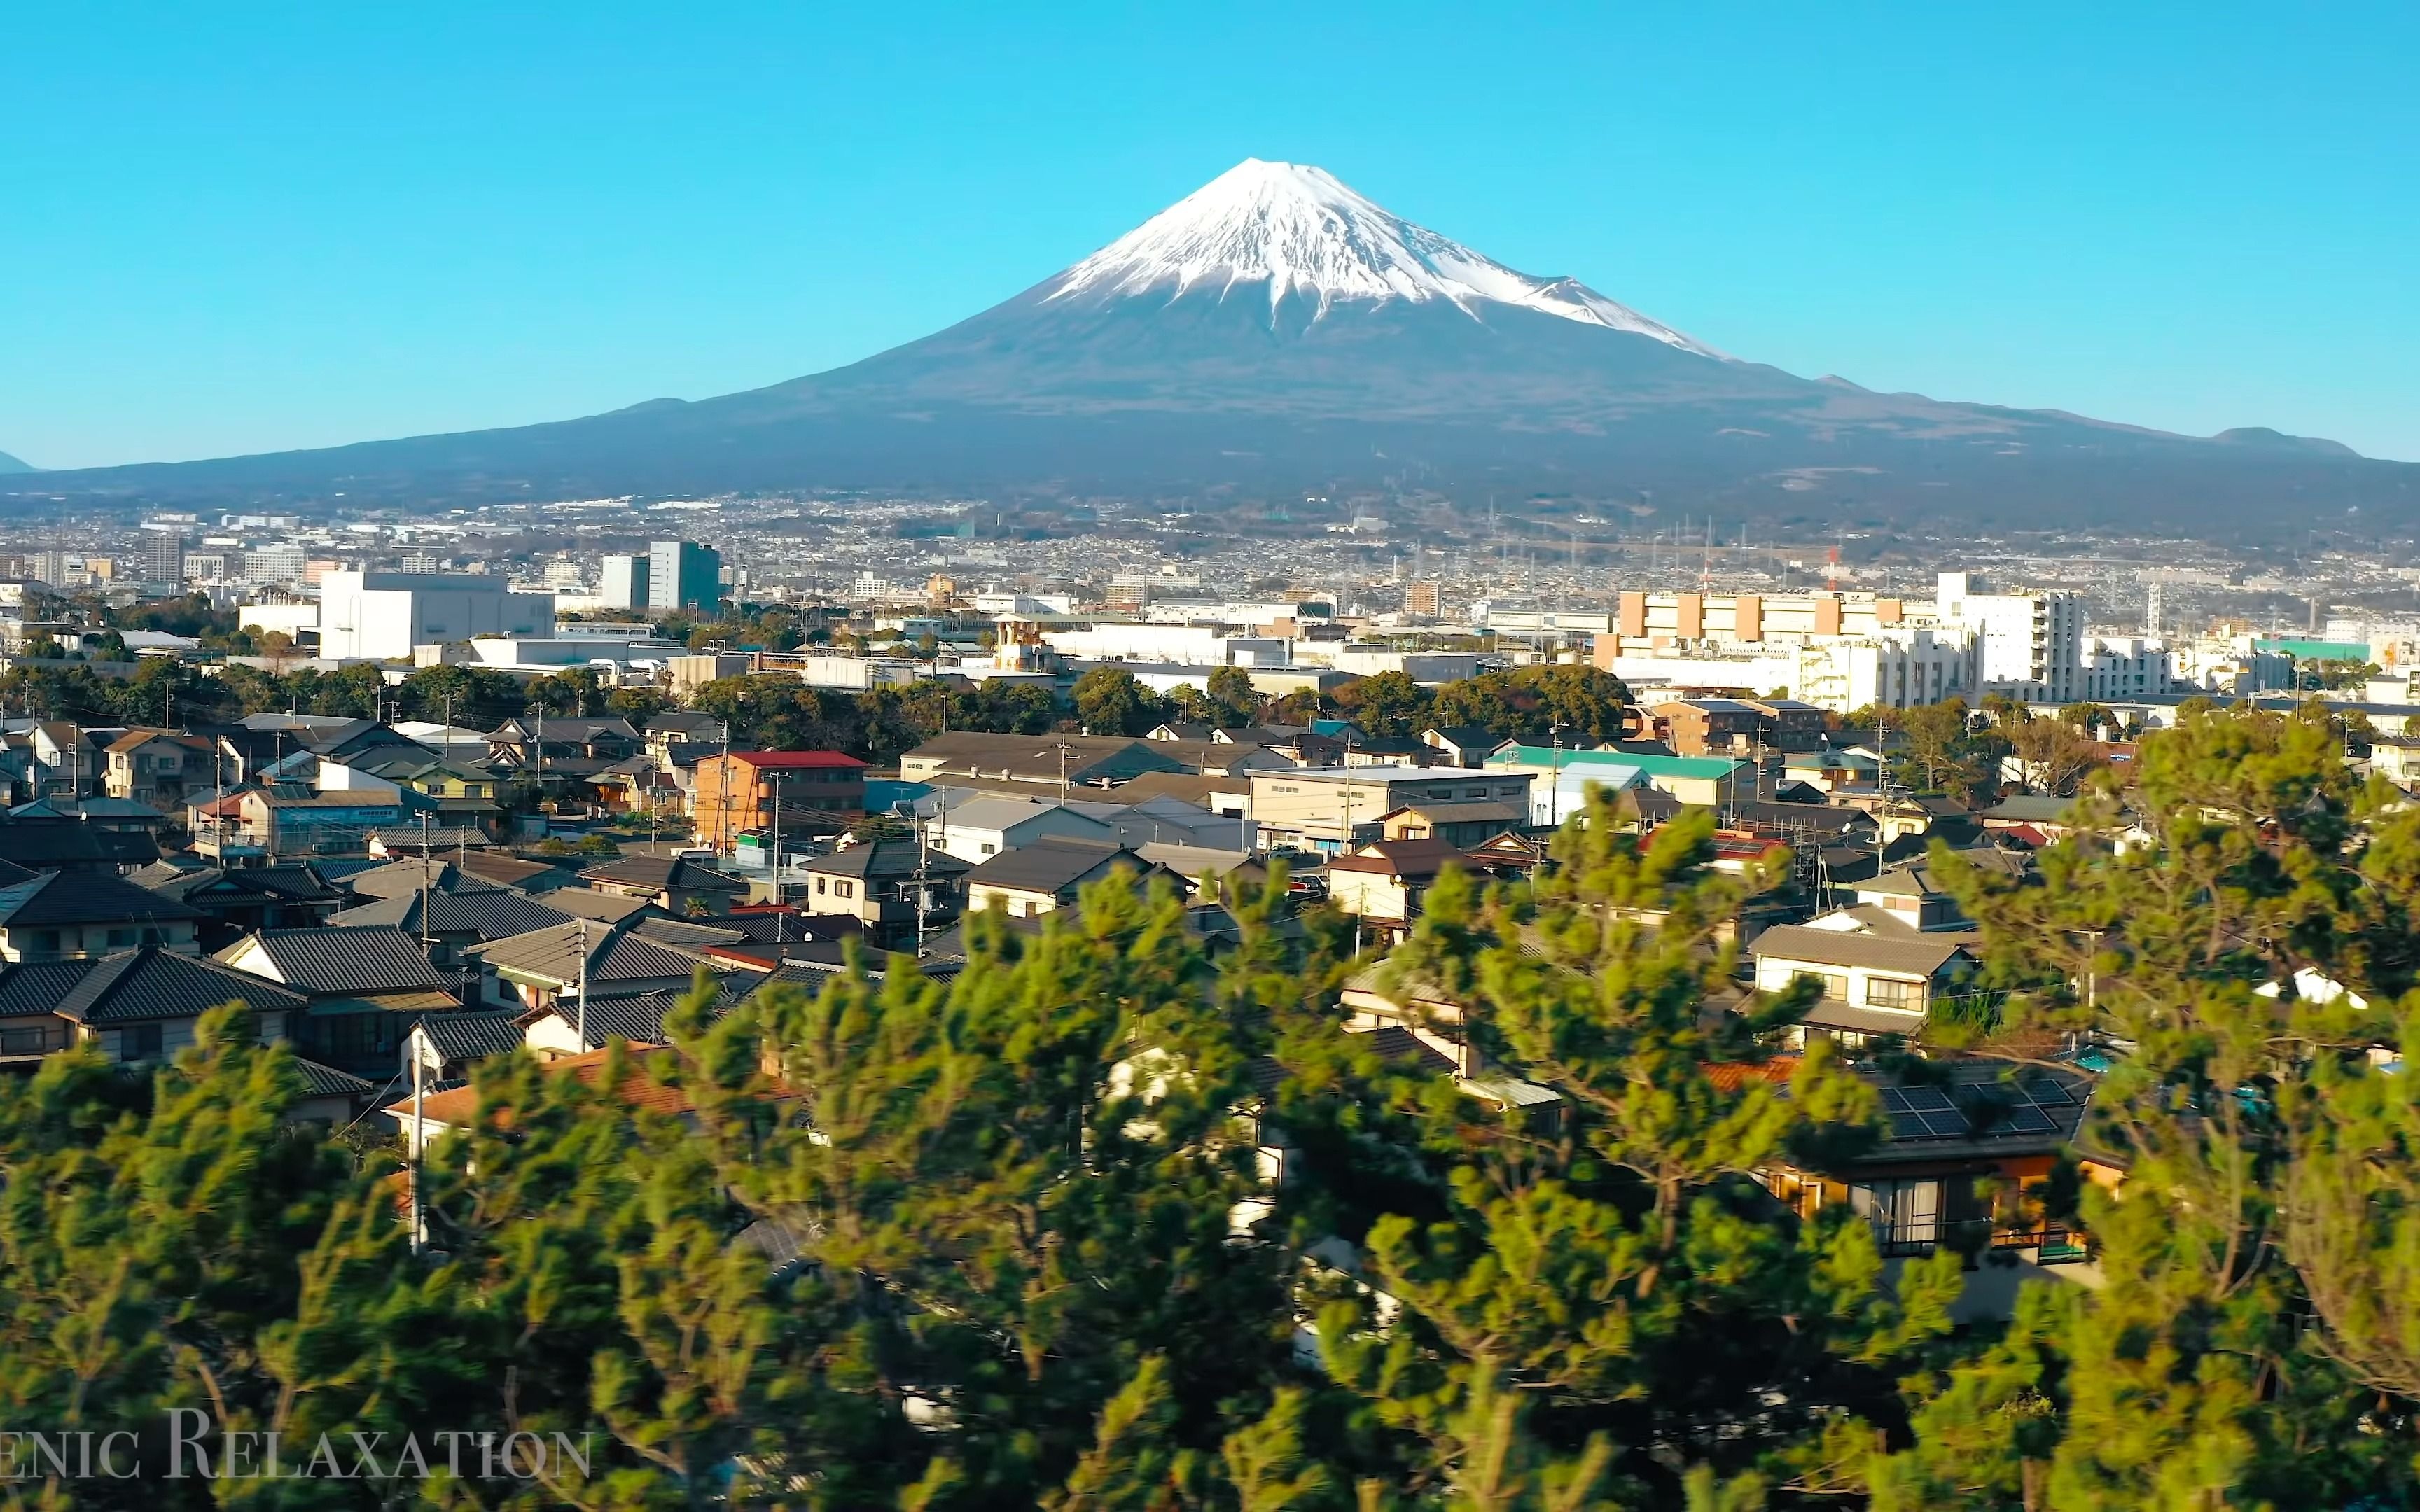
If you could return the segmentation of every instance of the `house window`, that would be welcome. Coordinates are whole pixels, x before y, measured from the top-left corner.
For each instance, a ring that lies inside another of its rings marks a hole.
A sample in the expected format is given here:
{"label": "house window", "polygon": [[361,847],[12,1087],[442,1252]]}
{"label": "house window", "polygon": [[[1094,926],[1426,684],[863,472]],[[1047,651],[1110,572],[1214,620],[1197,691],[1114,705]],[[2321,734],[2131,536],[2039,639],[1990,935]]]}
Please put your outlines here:
{"label": "house window", "polygon": [[119,1059],[124,1060],[158,1059],[163,1054],[163,1026],[156,1023],[130,1025],[119,1032]]}
{"label": "house window", "polygon": [[837,896],[844,898],[854,898],[854,884],[849,881],[844,880],[834,883],[834,891]]}
{"label": "house window", "polygon": [[828,889],[828,878],[818,875],[815,880],[815,892],[819,895],[825,894]]}
{"label": "house window", "polygon": [[1811,980],[1819,985],[1823,996],[1843,1002],[1850,1001],[1849,978],[1845,973],[1822,972],[1800,968],[1793,971],[1793,980]]}
{"label": "house window", "polygon": [[981,854],[987,856],[997,853],[997,846],[990,842],[984,842],[981,846]]}
{"label": "house window", "polygon": [[1867,1002],[1870,1006],[1909,1011],[1919,1011],[1923,1004],[1923,985],[1918,982],[1882,978],[1869,978],[1867,986]]}
{"label": "house window", "polygon": [[132,928],[112,928],[107,931],[107,944],[113,948],[121,948],[134,944],[135,933]]}

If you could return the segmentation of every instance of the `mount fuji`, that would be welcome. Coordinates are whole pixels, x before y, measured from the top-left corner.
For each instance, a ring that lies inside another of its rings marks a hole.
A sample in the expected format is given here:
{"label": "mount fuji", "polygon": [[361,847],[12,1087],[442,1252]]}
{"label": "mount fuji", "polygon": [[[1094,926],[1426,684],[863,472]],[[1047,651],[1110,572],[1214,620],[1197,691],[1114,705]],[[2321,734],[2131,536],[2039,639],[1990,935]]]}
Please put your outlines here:
{"label": "mount fuji", "polygon": [[1115,241],[1006,301],[924,338],[831,371],[705,401],[658,400],[571,422],[212,461],[56,473],[0,484],[0,499],[266,500],[367,502],[816,487],[1284,499],[1307,491],[1417,486],[1469,501],[1505,489],[1655,501],[1659,508],[1766,520],[1879,518],[1954,528],[2109,524],[2256,534],[2359,510],[2365,531],[2420,514],[2420,466],[2365,459],[2336,444],[2248,426],[2201,440],[2075,416],[1874,393],[1839,378],[1807,379],[1721,352],[1570,277],[1524,273],[1377,206],[1318,167],[1248,160]]}

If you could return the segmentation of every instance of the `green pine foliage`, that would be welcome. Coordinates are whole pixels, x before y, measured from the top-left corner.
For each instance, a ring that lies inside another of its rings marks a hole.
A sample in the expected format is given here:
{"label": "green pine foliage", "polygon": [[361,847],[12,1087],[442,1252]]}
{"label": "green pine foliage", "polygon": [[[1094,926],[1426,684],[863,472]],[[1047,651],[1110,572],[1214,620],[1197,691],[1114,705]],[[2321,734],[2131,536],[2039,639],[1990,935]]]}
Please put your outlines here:
{"label": "green pine foliage", "polygon": [[[1285,907],[1285,880],[1227,889],[1242,943],[1207,956],[1172,892],[1105,885],[1035,933],[978,917],[955,978],[865,960],[816,995],[772,989],[719,1016],[703,992],[668,1018],[665,1047],[613,1050],[572,1072],[515,1053],[478,1069],[475,1117],[434,1141],[423,1177],[427,1242],[414,1251],[400,1154],[370,1131],[296,1122],[302,1076],[240,1011],[215,1012],[174,1064],[138,1079],[79,1049],[0,1087],[0,1427],[150,1432],[172,1407],[280,1436],[290,1469],[323,1434],[415,1434],[438,1473],[267,1483],[72,1480],[39,1463],[0,1490],[13,1506],[1057,1508],[1188,1512],[1541,1509],[2386,1507],[2420,1500],[2420,1094],[2396,1057],[2416,1013],[2411,907],[2420,892],[2420,814],[2349,774],[2324,722],[2202,709],[2088,785],[2086,825],[2022,880],[1934,857],[1981,927],[1988,982],[2009,997],[1981,1051],[2040,1058],[2090,1031],[2115,1048],[2071,1159],[2022,1201],[2088,1234],[2088,1265],[2019,1288],[2012,1318],[1969,1316],[1960,1256],[1892,1258],[1845,1202],[1803,1220],[1767,1196],[1760,1172],[1844,1165],[1885,1137],[1873,1088],[1821,1042],[1777,1061],[1772,1035],[1807,998],[1741,991],[1730,929],[1741,896],[1774,879],[1716,873],[1705,815],[1637,839],[1601,795],[1565,827],[1534,885],[1442,877],[1411,937],[1385,958],[1352,958],[1350,931]],[[591,1459],[522,1480],[444,1474],[437,1434],[510,1429],[587,1442]],[[1428,1008],[1414,1035],[1346,1032],[1362,992]]]}

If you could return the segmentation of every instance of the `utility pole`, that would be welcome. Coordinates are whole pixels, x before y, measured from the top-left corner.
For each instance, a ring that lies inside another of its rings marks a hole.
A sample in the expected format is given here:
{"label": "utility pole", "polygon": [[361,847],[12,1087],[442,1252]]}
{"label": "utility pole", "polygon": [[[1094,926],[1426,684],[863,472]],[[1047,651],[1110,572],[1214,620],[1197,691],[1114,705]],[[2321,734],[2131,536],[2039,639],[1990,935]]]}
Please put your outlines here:
{"label": "utility pole", "polygon": [[425,1214],[423,1187],[425,1136],[423,1061],[408,1033],[404,1040],[404,1052],[408,1058],[412,1090],[413,1116],[409,1180],[411,1229],[410,1243],[412,1254],[419,1255],[425,1247]]}
{"label": "utility pole", "polygon": [[585,1031],[585,1017],[589,959],[588,920],[584,916],[579,922],[579,953],[576,995],[575,1035],[582,1051],[588,1049]]}
{"label": "utility pole", "polygon": [[418,815],[421,832],[423,872],[421,882],[420,908],[421,938],[425,955],[431,954],[432,943],[429,915],[430,905],[430,862],[428,831],[429,814],[425,811]]}
{"label": "utility pole", "polygon": [[780,910],[784,901],[785,889],[782,871],[782,772],[776,769],[768,773],[773,793],[771,831],[774,894],[773,900],[777,914],[777,932],[781,927],[778,921]]}

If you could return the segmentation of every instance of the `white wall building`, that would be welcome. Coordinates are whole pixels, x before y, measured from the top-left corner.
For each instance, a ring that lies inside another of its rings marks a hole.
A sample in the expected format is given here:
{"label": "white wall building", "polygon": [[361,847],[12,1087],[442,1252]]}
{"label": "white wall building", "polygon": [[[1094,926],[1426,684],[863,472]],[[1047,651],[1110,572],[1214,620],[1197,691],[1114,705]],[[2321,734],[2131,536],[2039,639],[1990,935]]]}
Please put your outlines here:
{"label": "white wall building", "polygon": [[2142,637],[2105,638],[2094,636],[2087,646],[2082,697],[2097,702],[2154,696],[2175,691],[2178,679],[2176,655],[2162,641]]}
{"label": "white wall building", "polygon": [[2083,696],[2085,663],[2084,602],[2080,594],[2062,593],[1989,593],[1978,575],[1954,571],[1938,575],[1933,616],[1940,622],[1962,624],[1976,630],[1981,641],[1980,690],[2004,693],[2024,702],[2067,702]]}
{"label": "white wall building", "polygon": [[381,572],[338,571],[327,574],[321,584],[321,656],[338,659],[409,659],[418,645],[449,643],[482,637],[542,639],[552,635],[554,622],[552,594],[506,593],[503,578],[467,575],[417,575]]}

